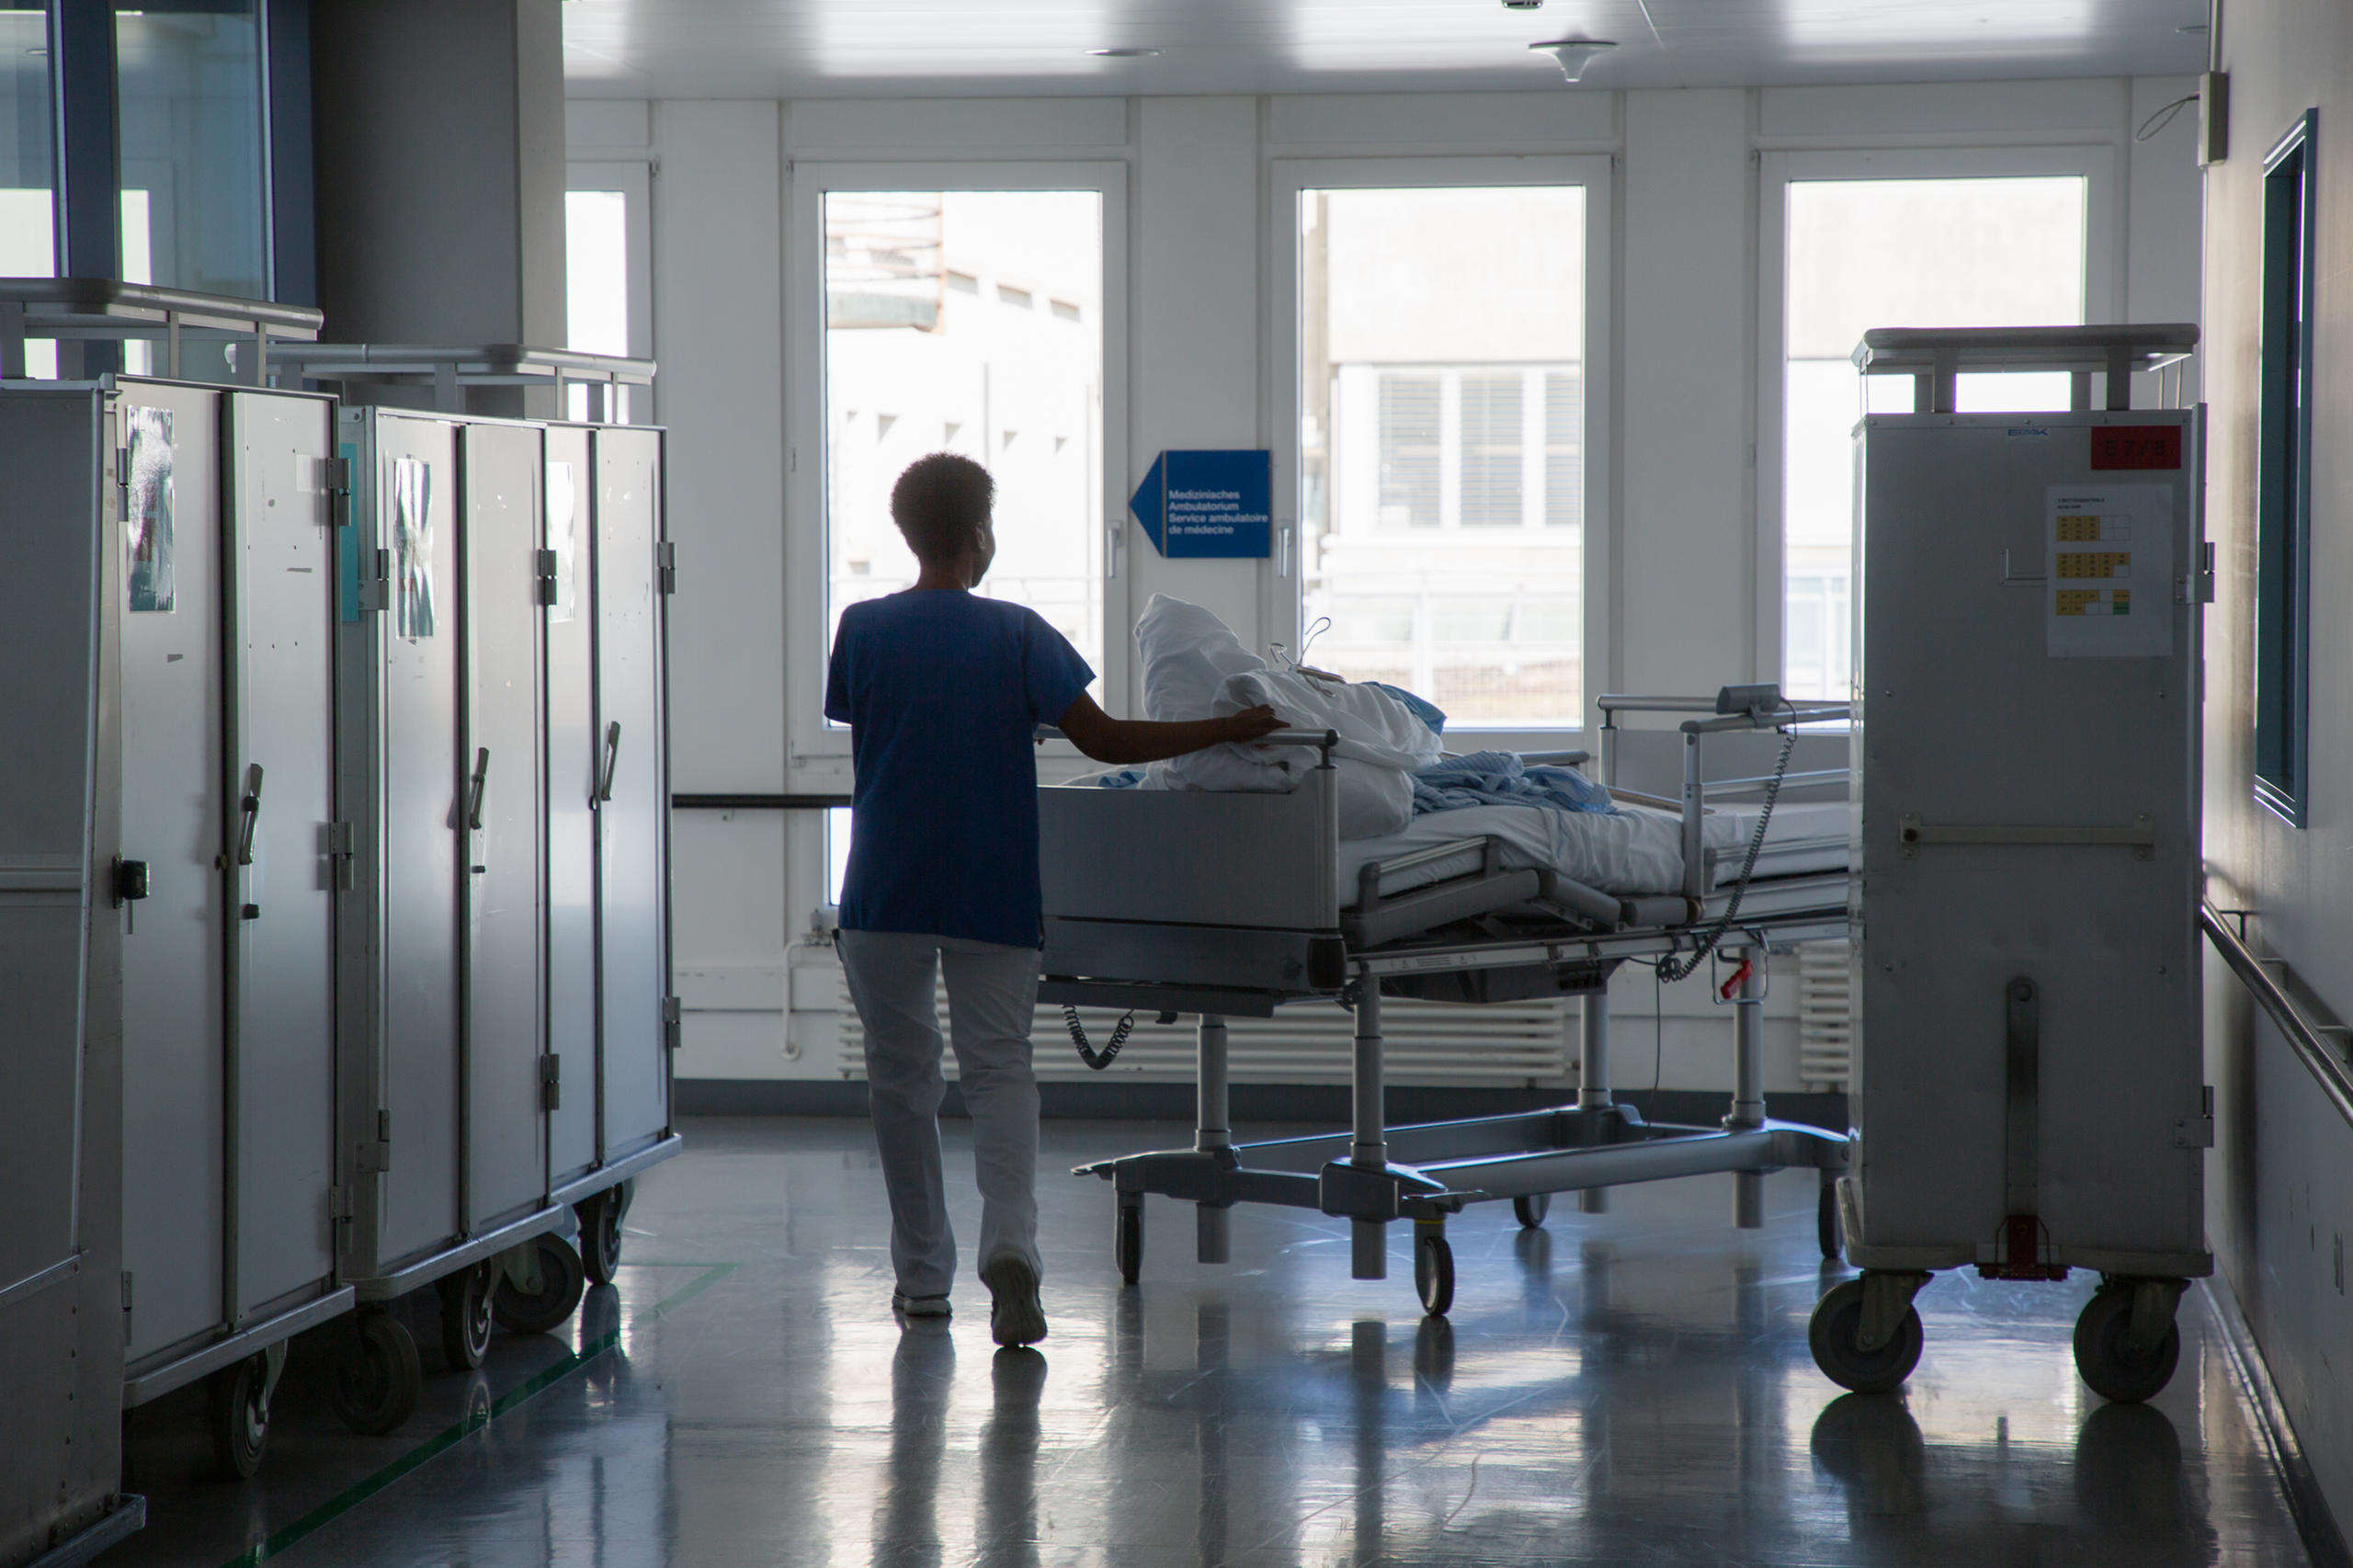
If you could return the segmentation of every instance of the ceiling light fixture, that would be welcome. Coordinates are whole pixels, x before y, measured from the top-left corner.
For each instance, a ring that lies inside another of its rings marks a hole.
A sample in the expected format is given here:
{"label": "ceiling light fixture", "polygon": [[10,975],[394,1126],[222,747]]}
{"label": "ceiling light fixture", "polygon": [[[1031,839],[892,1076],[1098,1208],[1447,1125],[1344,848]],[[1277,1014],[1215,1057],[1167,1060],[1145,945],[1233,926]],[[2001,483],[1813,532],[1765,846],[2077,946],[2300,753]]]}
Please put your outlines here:
{"label": "ceiling light fixture", "polygon": [[1586,69],[1598,57],[1618,46],[1617,41],[1580,39],[1565,39],[1531,43],[1529,48],[1531,51],[1550,54],[1560,67],[1566,81],[1571,84],[1579,83]]}
{"label": "ceiling light fixture", "polygon": [[1121,46],[1089,50],[1086,52],[1092,57],[1118,59],[1129,59],[1156,57],[1162,52],[1159,48],[1140,46]]}

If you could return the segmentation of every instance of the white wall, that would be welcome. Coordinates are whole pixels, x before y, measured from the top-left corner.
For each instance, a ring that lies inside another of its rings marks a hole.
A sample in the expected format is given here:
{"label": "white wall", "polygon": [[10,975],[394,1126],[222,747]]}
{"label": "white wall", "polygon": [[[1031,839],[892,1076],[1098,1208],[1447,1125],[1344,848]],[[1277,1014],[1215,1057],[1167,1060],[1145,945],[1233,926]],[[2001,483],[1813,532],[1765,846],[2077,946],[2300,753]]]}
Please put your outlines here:
{"label": "white wall", "polygon": [[[2341,611],[2353,587],[2346,520],[2353,505],[2353,161],[2343,154],[2342,128],[2353,119],[2353,11],[2278,0],[2234,0],[2222,38],[2230,78],[2229,156],[2206,172],[2207,530],[2217,557],[2217,594],[2206,620],[2205,846],[2213,903],[2251,911],[2247,933],[2336,1023],[2353,1021],[2353,979],[2345,959],[2353,937],[2353,694],[2338,676],[2353,660],[2353,625]],[[2208,1076],[2215,1087],[2217,1145],[2208,1163],[2208,1230],[2219,1268],[2234,1288],[2313,1472],[2340,1528],[2353,1527],[2353,1302],[2343,1256],[2353,1229],[2353,1133],[2229,971],[2213,960],[2206,965]],[[2309,767],[2305,824],[2296,828],[2253,801],[2256,514],[2257,491],[2263,157],[2305,110],[2317,108],[2315,219],[2311,493]]]}
{"label": "white wall", "polygon": [[[1758,157],[1764,150],[2066,144],[2112,149],[2123,242],[2104,263],[2134,320],[2196,318],[2200,198],[2190,114],[2139,146],[2131,128],[2187,83],[2098,81],[1859,88],[1234,98],[574,103],[572,157],[590,161],[629,147],[656,162],[652,194],[658,407],[673,434],[670,499],[681,564],[673,623],[674,780],[680,792],[847,790],[846,769],[832,760],[787,756],[781,611],[786,530],[816,526],[785,509],[786,403],[781,233],[783,185],[792,159],[1117,158],[1129,165],[1127,473],[1106,476],[1122,499],[1163,448],[1274,445],[1276,427],[1270,188],[1277,159],[1598,153],[1613,159],[1610,378],[1593,388],[1595,454],[1614,477],[1591,525],[1609,639],[1591,690],[1700,688],[1778,673],[1779,540],[1756,494],[1759,349]],[[681,1077],[833,1076],[829,1018],[809,1010],[787,1040],[784,969],[824,888],[817,814],[677,813],[677,962],[688,1009]],[[1270,562],[1162,562],[1131,522],[1109,604],[1133,617],[1155,590],[1211,605],[1249,642],[1287,634]],[[1720,1087],[1725,1077],[1713,1018],[1677,1019],[1670,1003],[1664,1083]],[[1620,986],[1620,1075],[1649,1084],[1649,984]],[[830,977],[810,977],[804,998],[831,995]],[[1278,481],[1278,523],[1295,506]]]}

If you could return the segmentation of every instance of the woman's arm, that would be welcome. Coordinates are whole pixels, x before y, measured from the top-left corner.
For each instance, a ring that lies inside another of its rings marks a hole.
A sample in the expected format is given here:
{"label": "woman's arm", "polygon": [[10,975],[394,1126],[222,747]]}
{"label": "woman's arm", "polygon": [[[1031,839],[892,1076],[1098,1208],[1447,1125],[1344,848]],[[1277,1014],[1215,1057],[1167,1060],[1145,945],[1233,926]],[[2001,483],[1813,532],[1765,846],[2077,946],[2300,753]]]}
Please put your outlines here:
{"label": "woman's arm", "polygon": [[1086,756],[1112,766],[1144,763],[1177,756],[1222,743],[1247,743],[1285,726],[1269,707],[1260,706],[1226,717],[1184,722],[1122,721],[1109,717],[1091,699],[1082,693],[1061,716],[1057,725]]}

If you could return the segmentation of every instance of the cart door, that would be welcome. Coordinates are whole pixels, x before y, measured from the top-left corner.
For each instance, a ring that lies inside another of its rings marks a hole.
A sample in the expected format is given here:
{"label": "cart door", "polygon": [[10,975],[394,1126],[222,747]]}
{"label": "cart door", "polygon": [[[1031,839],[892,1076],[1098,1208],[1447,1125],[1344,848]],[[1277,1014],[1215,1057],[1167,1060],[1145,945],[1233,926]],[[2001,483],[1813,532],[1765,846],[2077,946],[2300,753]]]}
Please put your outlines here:
{"label": "cart door", "polygon": [[230,393],[227,537],[229,766],[224,785],[234,830],[229,845],[231,967],[228,1055],[233,1135],[234,1308],[239,1319],[331,1275],[334,1097],[332,779],[334,591],[325,463],[332,452],[332,404],[321,398]]}
{"label": "cart door", "polygon": [[229,1312],[223,1280],[227,1109],[224,1095],[225,877],[221,863],[230,817],[223,793],[222,583],[219,541],[219,393],[206,389],[129,381],[119,394],[118,441],[128,457],[119,605],[120,615],[122,858],[146,866],[149,896],[127,909],[122,966],[124,1120],[124,1270],[131,1276],[127,1353],[131,1362],[219,1326]]}
{"label": "cart door", "polygon": [[669,1122],[666,1008],[669,983],[666,907],[666,792],[662,702],[660,436],[654,430],[614,427],[596,431],[597,542],[596,551],[597,733],[604,754],[599,798],[598,904],[602,1003],[604,1153],[608,1161],[651,1143],[666,1131]]}
{"label": "cart door", "polygon": [[389,1263],[445,1241],[458,1231],[458,917],[460,770],[458,761],[454,426],[440,421],[381,415],[376,417],[372,507],[383,570],[379,801],[382,947],[381,1108],[394,1152],[382,1179],[378,1261]]}
{"label": "cart door", "polygon": [[596,818],[591,801],[597,781],[593,668],[594,640],[588,594],[592,549],[589,431],[560,425],[547,429],[544,491],[544,644],[546,664],[547,877],[549,1049],[557,1095],[549,1113],[550,1174],[551,1185],[588,1170],[597,1160],[595,892]]}
{"label": "cart door", "polygon": [[470,424],[462,428],[465,691],[461,838],[466,845],[464,991],[468,1219],[475,1229],[544,1199],[547,1170],[543,1112],[548,1092],[543,985],[541,627],[539,571],[542,432],[521,425]]}

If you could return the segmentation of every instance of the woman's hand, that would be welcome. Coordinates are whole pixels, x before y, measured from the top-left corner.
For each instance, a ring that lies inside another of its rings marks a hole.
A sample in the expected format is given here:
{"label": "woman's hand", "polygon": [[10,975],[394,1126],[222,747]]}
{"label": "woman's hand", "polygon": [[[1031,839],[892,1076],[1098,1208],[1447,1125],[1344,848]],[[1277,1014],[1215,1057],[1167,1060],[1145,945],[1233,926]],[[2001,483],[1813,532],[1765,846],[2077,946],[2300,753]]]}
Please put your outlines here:
{"label": "woman's hand", "polygon": [[1259,705],[1224,718],[1222,722],[1229,731],[1222,739],[1233,744],[1249,744],[1267,734],[1286,728],[1286,723],[1268,705]]}

